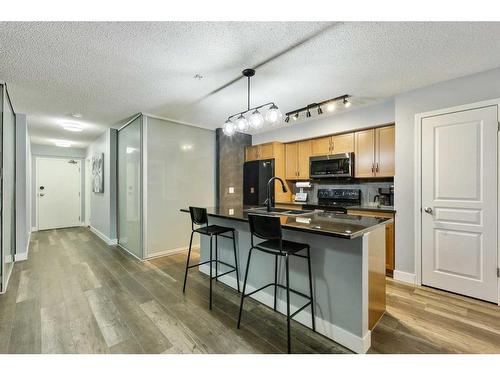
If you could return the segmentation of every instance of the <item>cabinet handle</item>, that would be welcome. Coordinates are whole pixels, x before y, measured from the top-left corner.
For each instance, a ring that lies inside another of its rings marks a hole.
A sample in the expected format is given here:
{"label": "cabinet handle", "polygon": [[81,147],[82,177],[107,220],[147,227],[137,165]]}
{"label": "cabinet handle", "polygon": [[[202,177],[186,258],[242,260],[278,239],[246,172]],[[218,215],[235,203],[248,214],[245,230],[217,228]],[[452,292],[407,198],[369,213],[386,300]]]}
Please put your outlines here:
{"label": "cabinet handle", "polygon": [[331,145],[331,151],[333,154],[334,148],[334,143],[332,140]]}
{"label": "cabinet handle", "polygon": [[377,161],[375,170],[378,174],[379,170],[379,164]]}
{"label": "cabinet handle", "polygon": [[374,166],[374,163],[372,163],[371,172],[374,173],[374,168],[375,170]]}

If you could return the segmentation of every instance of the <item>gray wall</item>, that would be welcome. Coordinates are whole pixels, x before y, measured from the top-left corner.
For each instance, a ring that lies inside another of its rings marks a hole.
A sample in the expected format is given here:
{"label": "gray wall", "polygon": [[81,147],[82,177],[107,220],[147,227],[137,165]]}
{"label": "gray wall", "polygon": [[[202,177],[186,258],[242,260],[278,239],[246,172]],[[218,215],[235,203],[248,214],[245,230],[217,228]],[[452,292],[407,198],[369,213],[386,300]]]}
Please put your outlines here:
{"label": "gray wall", "polygon": [[31,190],[30,161],[31,163],[30,146],[28,135],[26,116],[25,114],[16,114],[16,258],[24,257],[27,252],[29,237],[31,230],[31,217],[30,213],[31,207],[31,201],[30,196]]}
{"label": "gray wall", "polygon": [[[218,128],[216,131],[216,193],[217,204],[222,201],[226,204],[232,204],[236,205],[243,204],[243,164],[245,160],[245,146],[252,144],[252,136],[247,134],[237,133],[230,137],[223,134],[222,129]],[[234,194],[229,194],[229,187],[234,187]]]}
{"label": "gray wall", "polygon": [[37,190],[36,181],[36,161],[37,157],[62,158],[70,158],[82,160],[81,165],[81,187],[80,189],[82,198],[81,201],[81,220],[83,223],[85,216],[85,158],[85,149],[67,147],[60,147],[44,145],[31,144],[31,191],[31,224],[33,229],[37,224],[36,199]]}
{"label": "gray wall", "polygon": [[109,129],[89,146],[86,153],[86,158],[91,159],[94,154],[103,152],[104,156],[104,193],[99,193],[91,192],[90,202],[91,210],[90,225],[111,240],[116,240],[116,153],[117,131],[114,129]]}
{"label": "gray wall", "polygon": [[500,97],[500,68],[440,83],[396,96],[395,107],[396,129],[396,150],[395,205],[398,212],[396,219],[396,269],[415,274],[414,224],[415,212],[414,206],[415,198],[415,170],[414,166],[415,160],[415,115],[423,112],[481,101]]}

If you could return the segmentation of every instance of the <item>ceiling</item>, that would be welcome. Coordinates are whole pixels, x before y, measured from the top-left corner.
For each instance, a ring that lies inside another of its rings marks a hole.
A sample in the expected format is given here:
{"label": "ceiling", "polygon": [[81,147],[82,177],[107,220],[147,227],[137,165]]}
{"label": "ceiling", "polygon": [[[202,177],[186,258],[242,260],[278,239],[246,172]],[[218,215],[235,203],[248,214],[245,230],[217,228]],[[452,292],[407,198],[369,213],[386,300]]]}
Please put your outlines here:
{"label": "ceiling", "polygon": [[[500,23],[384,23],[366,22],[356,23],[286,22],[71,22],[54,23],[0,22],[0,79],[7,82],[16,113],[27,113],[33,143],[52,144],[55,139],[72,140],[75,147],[86,147],[109,127],[118,127],[135,113],[142,112],[212,129],[220,127],[228,116],[246,108],[246,81],[241,79],[221,90],[210,94],[241,75],[241,69],[257,66],[257,74],[252,80],[252,105],[273,101],[285,112],[308,104],[344,94],[352,95],[354,104],[349,110],[389,98],[404,91],[500,66],[500,45],[493,36],[500,34]],[[67,120],[82,123],[85,128],[80,134],[62,130],[61,123]],[[75,112],[83,114],[81,119],[72,119],[68,115]],[[197,74],[204,76],[201,80],[193,78]]]}

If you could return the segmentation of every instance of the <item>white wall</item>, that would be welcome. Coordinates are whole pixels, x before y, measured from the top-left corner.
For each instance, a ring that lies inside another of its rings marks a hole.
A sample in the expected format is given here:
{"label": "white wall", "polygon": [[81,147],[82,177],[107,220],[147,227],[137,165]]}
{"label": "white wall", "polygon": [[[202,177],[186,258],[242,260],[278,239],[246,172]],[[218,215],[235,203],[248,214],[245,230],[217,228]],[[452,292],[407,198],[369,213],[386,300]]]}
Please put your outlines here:
{"label": "white wall", "polygon": [[414,171],[415,155],[415,115],[418,113],[491,99],[500,98],[500,68],[436,84],[396,96],[395,105],[396,131],[396,165],[395,188],[395,206],[397,210],[396,225],[396,269],[404,272],[415,273],[414,222],[415,180]]}
{"label": "white wall", "polygon": [[107,243],[116,243],[116,150],[117,133],[115,129],[109,129],[88,147],[85,157],[90,160],[94,154],[100,153],[104,153],[104,193],[98,193],[91,192],[90,202],[91,208],[91,212],[90,223],[91,227],[99,233],[105,236]]}
{"label": "white wall", "polygon": [[294,123],[290,120],[289,125],[268,132],[257,134],[252,137],[252,144],[258,144],[273,141],[289,142],[307,138],[317,137],[330,134],[375,126],[394,122],[394,100],[388,100],[383,102],[368,106],[332,115],[327,115],[326,109],[320,117],[301,121]]}
{"label": "white wall", "polygon": [[82,196],[81,203],[81,219],[83,220],[85,213],[85,178],[84,167],[85,149],[75,148],[67,147],[69,148],[44,145],[32,144],[30,145],[31,152],[31,187],[30,191],[31,201],[31,222],[32,230],[36,230],[37,223],[36,198],[37,200],[36,171],[36,161],[37,157],[52,158],[72,158],[81,160],[81,192]]}

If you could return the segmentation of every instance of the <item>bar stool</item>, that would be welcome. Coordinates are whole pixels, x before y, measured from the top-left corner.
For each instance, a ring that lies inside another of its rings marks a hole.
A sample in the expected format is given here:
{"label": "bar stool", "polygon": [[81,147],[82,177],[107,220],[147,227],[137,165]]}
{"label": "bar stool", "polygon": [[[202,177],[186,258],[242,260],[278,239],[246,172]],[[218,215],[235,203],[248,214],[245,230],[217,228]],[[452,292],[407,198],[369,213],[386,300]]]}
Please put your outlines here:
{"label": "bar stool", "polygon": [[[210,263],[210,287],[209,308],[212,309],[212,279],[218,280],[217,279],[222,276],[236,271],[237,287],[239,293],[240,291],[239,276],[236,249],[234,228],[226,227],[215,225],[208,225],[208,217],[206,208],[193,207],[189,207],[192,229],[187,260],[186,265],[183,288],[183,294],[185,292],[188,270],[191,268]],[[205,235],[210,237],[210,256],[209,260],[199,263],[193,265],[189,265],[193,238],[194,233],[198,233],[201,235]],[[235,264],[234,265],[218,260],[218,236],[232,239],[233,243],[233,247]],[[221,274],[218,273],[218,264],[220,263],[232,269]],[[213,259],[212,252],[212,238],[215,237],[215,260]],[[212,265],[215,261],[215,276],[212,275]],[[229,232],[231,232],[232,236],[225,235]],[[200,227],[195,229],[195,225],[199,225]]]}
{"label": "bar stool", "polygon": [[[260,215],[254,215],[248,214],[251,236],[251,247],[249,251],[245,274],[237,327],[240,328],[241,317],[243,308],[244,298],[270,286],[274,286],[274,308],[275,312],[277,299],[276,293],[278,287],[286,289],[287,303],[287,345],[288,353],[291,353],[290,323],[293,317],[310,305],[312,321],[312,328],[315,332],[314,307],[312,285],[310,254],[310,245],[284,240],[282,240],[282,234],[281,223],[279,217]],[[245,292],[250,263],[251,255],[254,249],[270,254],[275,256],[275,268],[274,283],[270,283],[247,294]],[[292,255],[307,259],[308,266],[309,286],[309,296],[291,288],[289,281],[289,256]],[[309,300],[306,304],[290,315],[290,291]],[[277,277],[277,272],[278,256],[285,257],[286,273],[286,285],[278,284]],[[254,244],[254,236],[261,239],[266,240],[256,245]],[[306,249],[306,255],[301,255],[297,253]]]}

